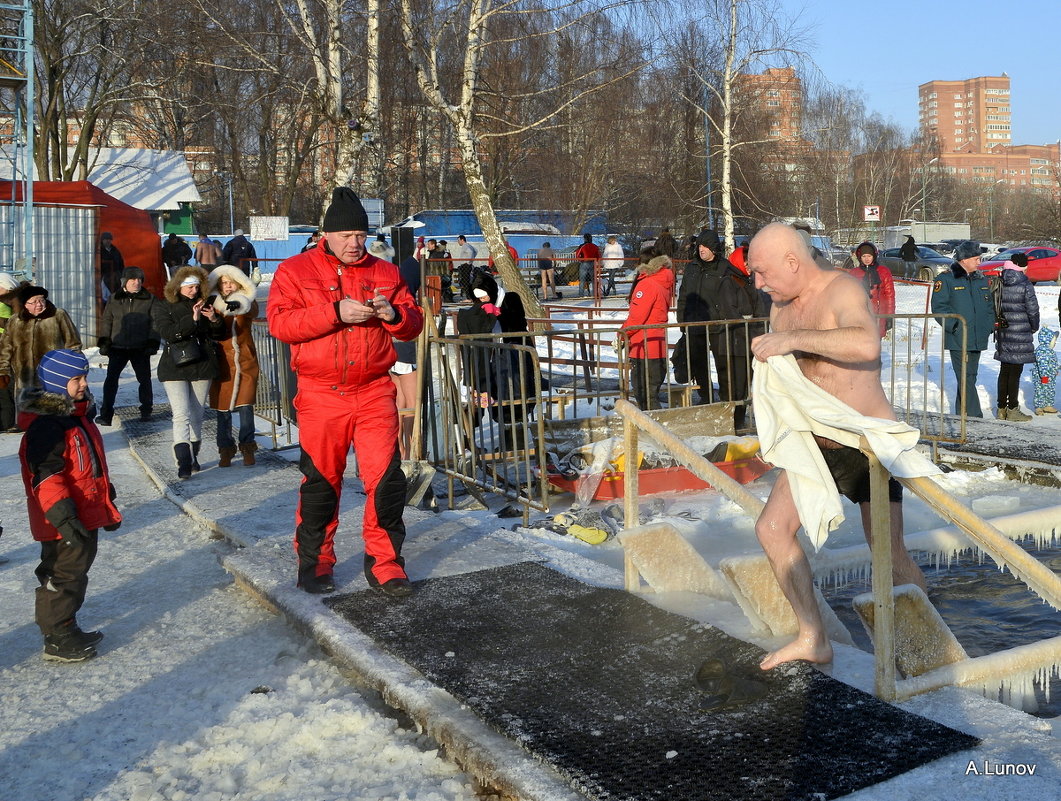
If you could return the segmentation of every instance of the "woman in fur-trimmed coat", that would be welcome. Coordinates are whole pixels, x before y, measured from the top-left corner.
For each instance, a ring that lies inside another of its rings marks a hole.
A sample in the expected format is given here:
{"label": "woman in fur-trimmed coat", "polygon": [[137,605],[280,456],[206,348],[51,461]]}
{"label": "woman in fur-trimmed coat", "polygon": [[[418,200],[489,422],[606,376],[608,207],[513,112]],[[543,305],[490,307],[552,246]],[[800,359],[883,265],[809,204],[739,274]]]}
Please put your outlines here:
{"label": "woman in fur-trimmed coat", "polygon": [[19,286],[17,298],[21,308],[9,318],[4,334],[0,339],[0,384],[11,387],[15,399],[23,388],[38,385],[36,368],[44,354],[53,349],[68,349],[81,351],[82,344],[76,328],[67,313],[48,300],[48,290],[24,282]]}
{"label": "woman in fur-trimmed coat", "polygon": [[[206,305],[203,289],[207,279],[206,271],[196,266],[179,267],[164,288],[165,302],[154,304],[151,311],[154,330],[167,342],[158,362],[157,376],[167,394],[171,406],[174,448],[178,477],[184,479],[199,469],[198,456],[201,444],[201,432],[204,408],[211,383],[218,375],[218,359],[214,336],[221,327],[220,317],[212,306]],[[173,352],[192,345],[199,357],[178,365]]]}
{"label": "woman in fur-trimmed coat", "polygon": [[254,453],[256,449],[254,413],[253,408],[260,370],[252,334],[252,324],[258,313],[254,284],[240,269],[229,266],[219,266],[210,273],[208,281],[209,295],[214,297],[213,306],[221,316],[223,327],[217,338],[220,345],[219,373],[210,390],[210,406],[217,411],[217,443],[220,467],[228,467],[236,452],[237,441],[233,440],[232,421],[233,410],[239,417],[238,446],[245,466],[255,464]]}

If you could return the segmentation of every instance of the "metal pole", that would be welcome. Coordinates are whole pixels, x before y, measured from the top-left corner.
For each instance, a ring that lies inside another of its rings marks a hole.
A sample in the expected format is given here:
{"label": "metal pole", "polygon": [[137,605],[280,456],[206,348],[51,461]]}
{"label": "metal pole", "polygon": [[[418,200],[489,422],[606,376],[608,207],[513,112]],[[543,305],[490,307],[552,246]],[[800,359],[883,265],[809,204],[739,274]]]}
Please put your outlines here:
{"label": "metal pole", "polygon": [[226,173],[226,177],[228,185],[229,215],[230,221],[230,234],[234,234],[235,229],[234,222],[233,193],[233,177],[230,173]]}
{"label": "metal pole", "polygon": [[715,226],[712,202],[711,144],[711,134],[709,112],[710,95],[705,84],[704,93],[704,120],[706,189],[707,221],[707,227],[713,230]]}

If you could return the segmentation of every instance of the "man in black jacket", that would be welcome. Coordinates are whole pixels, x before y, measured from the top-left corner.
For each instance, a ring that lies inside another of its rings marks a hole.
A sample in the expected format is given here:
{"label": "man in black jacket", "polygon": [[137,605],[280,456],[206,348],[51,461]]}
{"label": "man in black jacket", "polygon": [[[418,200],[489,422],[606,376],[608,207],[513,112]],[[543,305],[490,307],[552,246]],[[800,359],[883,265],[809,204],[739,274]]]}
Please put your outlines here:
{"label": "man in black jacket", "polygon": [[159,351],[160,336],[154,329],[152,322],[152,307],[158,300],[143,287],[144,273],[139,267],[129,266],[121,274],[121,288],[113,296],[105,308],[100,323],[100,336],[98,342],[100,354],[108,357],[107,373],[104,384],[102,400],[97,422],[109,427],[112,423],[114,405],[120,377],[127,364],[132,364],[139,386],[139,397],[141,420],[148,421],[152,413],[153,399],[150,357]]}
{"label": "man in black jacket", "polygon": [[[694,258],[686,265],[677,301],[677,320],[683,323],[710,321],[738,321],[763,315],[764,309],[760,295],[748,277],[731,264],[722,254],[722,244],[716,232],[704,229],[697,237],[697,251]],[[738,401],[734,415],[734,427],[738,430],[744,427],[746,412],[744,401],[748,398],[748,376],[749,340],[760,332],[741,322],[709,326],[692,326],[685,329],[689,370],[697,384],[700,404],[714,402],[709,360],[709,352],[714,354],[719,386],[719,401]]]}
{"label": "man in black jacket", "polygon": [[245,237],[242,229],[237,229],[233,237],[225,245],[222,251],[223,262],[229,265],[236,266],[249,276],[257,258],[256,250],[251,242]]}
{"label": "man in black jacket", "polygon": [[162,246],[162,256],[165,264],[171,272],[177,267],[190,263],[192,256],[192,251],[189,245],[180,237],[171,232]]}

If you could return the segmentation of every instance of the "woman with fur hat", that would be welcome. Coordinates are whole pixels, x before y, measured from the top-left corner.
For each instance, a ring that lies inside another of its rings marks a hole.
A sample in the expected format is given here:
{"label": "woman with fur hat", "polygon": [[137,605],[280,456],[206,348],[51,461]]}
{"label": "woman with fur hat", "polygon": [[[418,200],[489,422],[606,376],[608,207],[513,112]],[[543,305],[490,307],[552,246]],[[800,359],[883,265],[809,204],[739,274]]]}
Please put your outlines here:
{"label": "woman with fur hat", "polygon": [[[221,319],[213,306],[207,305],[201,291],[209,276],[201,267],[185,265],[179,268],[164,288],[165,302],[155,304],[152,310],[154,326],[166,343],[157,367],[157,378],[162,382],[171,406],[174,449],[179,478],[188,478],[199,466],[197,458],[201,444],[201,432],[204,409],[211,382],[218,376],[217,349],[213,341],[222,329]],[[193,358],[179,365],[174,350],[187,353]]]}
{"label": "woman with fur hat", "polygon": [[58,308],[48,300],[48,292],[45,288],[26,283],[19,288],[17,296],[21,309],[9,319],[4,335],[0,340],[0,387],[11,386],[16,398],[23,388],[37,385],[36,368],[44,354],[51,350],[63,348],[81,351],[82,344],[78,333],[71,319],[63,309]]}
{"label": "woman with fur hat", "polygon": [[632,327],[646,325],[661,325],[667,323],[674,290],[675,280],[671,259],[662,254],[639,266],[631,291],[628,315],[621,328],[627,332],[620,337],[628,348],[634,397],[642,410],[656,409],[660,407],[658,394],[665,377],[668,353],[665,329],[643,329],[628,331]]}
{"label": "woman with fur hat", "polygon": [[233,439],[232,414],[236,411],[239,420],[238,445],[245,467],[255,464],[255,423],[253,407],[260,370],[252,334],[252,324],[258,313],[254,285],[241,270],[228,266],[219,266],[211,272],[208,279],[209,293],[221,321],[221,329],[215,336],[220,345],[219,372],[210,389],[210,406],[217,411],[217,432],[216,439],[219,456],[219,467],[229,467],[236,452],[237,442]]}

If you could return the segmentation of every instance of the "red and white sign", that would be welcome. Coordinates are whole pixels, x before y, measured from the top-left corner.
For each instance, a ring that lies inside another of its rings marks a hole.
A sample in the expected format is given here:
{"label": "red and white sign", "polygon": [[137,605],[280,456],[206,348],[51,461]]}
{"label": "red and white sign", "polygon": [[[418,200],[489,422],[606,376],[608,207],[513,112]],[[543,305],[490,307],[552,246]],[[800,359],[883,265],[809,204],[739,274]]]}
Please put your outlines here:
{"label": "red and white sign", "polygon": [[866,205],[864,208],[864,221],[869,222],[880,222],[880,207],[875,205]]}

